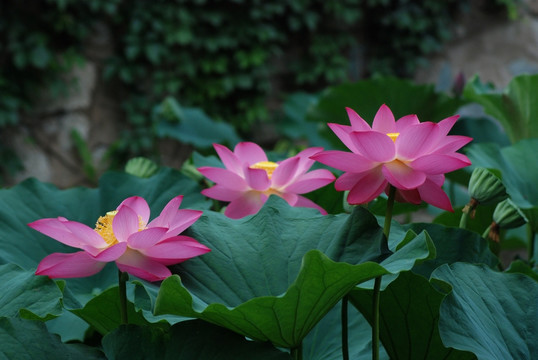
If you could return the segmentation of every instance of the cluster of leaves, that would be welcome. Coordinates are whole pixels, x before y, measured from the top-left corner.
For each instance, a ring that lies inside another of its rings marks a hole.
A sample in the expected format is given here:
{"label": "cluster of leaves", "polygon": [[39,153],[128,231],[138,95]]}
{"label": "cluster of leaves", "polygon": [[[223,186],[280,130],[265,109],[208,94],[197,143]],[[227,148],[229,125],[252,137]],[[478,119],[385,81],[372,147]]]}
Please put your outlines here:
{"label": "cluster of leaves", "polygon": [[[403,227],[395,223],[389,239],[390,254],[380,251],[383,232],[375,216],[362,207],[356,207],[352,213],[322,216],[313,209],[290,208],[281,198],[271,197],[258,214],[242,220],[232,220],[217,212],[207,210],[210,203],[201,196],[197,184],[175,170],[163,169],[148,178],[141,178],[118,172],[105,173],[96,189],[80,188],[61,190],[35,180],[28,180],[11,189],[0,190],[0,277],[5,289],[0,305],[0,337],[4,339],[0,352],[6,357],[117,359],[138,358],[191,358],[196,354],[206,359],[251,359],[254,353],[259,359],[291,359],[282,349],[302,346],[304,359],[339,359],[341,355],[340,340],[340,299],[350,291],[350,301],[359,312],[350,309],[350,353],[353,359],[369,359],[372,290],[369,280],[384,274],[381,310],[381,317],[389,326],[382,326],[381,337],[386,358],[409,358],[486,359],[529,358],[538,351],[532,338],[521,335],[532,332],[537,312],[538,282],[524,275],[494,271],[498,259],[488,250],[487,241],[471,231],[451,228],[440,224],[413,224]],[[129,326],[120,325],[117,271],[112,265],[92,277],[59,281],[32,275],[37,264],[47,253],[67,251],[67,247],[28,228],[25,224],[38,218],[69,214],[69,218],[89,224],[124,198],[136,194],[146,198],[153,212],[158,212],[172,195],[185,193],[184,207],[204,210],[204,215],[187,232],[211,248],[212,252],[176,266],[174,275],[158,285],[135,279],[129,281]]]}

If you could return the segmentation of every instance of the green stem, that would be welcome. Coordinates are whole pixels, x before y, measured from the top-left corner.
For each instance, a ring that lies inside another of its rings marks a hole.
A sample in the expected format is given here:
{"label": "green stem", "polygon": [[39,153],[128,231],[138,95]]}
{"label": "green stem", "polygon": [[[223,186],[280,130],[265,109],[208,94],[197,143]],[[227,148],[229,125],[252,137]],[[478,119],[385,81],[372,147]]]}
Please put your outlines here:
{"label": "green stem", "polygon": [[293,347],[290,352],[293,360],[302,360],[302,342],[298,347],[294,348]]}
{"label": "green stem", "polygon": [[121,324],[128,324],[127,307],[126,284],[127,279],[128,281],[128,274],[119,270],[118,269],[119,288],[120,310]]}
{"label": "green stem", "polygon": [[468,217],[469,219],[469,211],[462,211],[462,215],[460,219],[459,228],[466,229],[467,225]]}
{"label": "green stem", "polygon": [[347,294],[342,298],[341,309],[341,324],[342,330],[341,328],[342,342],[342,356],[343,360],[349,360],[348,334],[348,296]]}
{"label": "green stem", "polygon": [[536,233],[533,230],[530,224],[527,224],[528,246],[528,261],[531,266],[532,266],[534,261],[535,241],[535,237]]}
{"label": "green stem", "polygon": [[[379,360],[379,320],[380,296],[381,281],[382,277],[380,276],[375,278],[373,293],[373,313],[372,336],[372,360]],[[388,242],[392,219],[392,215],[396,191],[395,187],[391,185],[389,189],[389,192],[383,231],[385,244],[383,244],[383,248],[388,248]]]}

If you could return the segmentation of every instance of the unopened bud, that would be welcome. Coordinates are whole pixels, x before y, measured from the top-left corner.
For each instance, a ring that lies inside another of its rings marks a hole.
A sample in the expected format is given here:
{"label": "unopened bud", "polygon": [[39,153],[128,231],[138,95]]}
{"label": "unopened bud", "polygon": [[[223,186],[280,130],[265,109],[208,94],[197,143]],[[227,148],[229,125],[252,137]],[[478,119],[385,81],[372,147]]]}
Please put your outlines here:
{"label": "unopened bud", "polygon": [[503,185],[502,181],[489,170],[485,168],[475,168],[471,176],[469,183],[469,195],[479,203],[485,205],[498,203],[508,197],[505,186]]}

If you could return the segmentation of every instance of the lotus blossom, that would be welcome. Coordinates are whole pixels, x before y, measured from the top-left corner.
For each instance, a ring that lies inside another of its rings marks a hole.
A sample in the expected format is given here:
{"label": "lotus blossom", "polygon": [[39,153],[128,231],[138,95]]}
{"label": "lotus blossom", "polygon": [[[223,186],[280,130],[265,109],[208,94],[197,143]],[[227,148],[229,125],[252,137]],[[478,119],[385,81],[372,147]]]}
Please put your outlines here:
{"label": "lotus blossom", "polygon": [[231,218],[236,219],[258,212],[270,195],[277,195],[286,200],[292,206],[316,208],[323,214],[328,213],[315,203],[299,194],[307,193],[327,185],[335,179],[334,175],[328,170],[320,169],[307,172],[314,163],[310,157],[323,149],[321,148],[307,148],[296,155],[280,162],[269,161],[263,149],[253,142],[241,142],[235,147],[233,152],[224,146],[214,143],[214,148],[226,168],[202,167],[198,169],[201,173],[212,181],[216,183],[213,187],[203,190],[202,194],[213,199],[230,202],[225,211],[225,215]]}
{"label": "lotus blossom", "polygon": [[176,196],[165,206],[160,215],[147,224],[151,213],[147,203],[142,197],[134,196],[126,199],[115,209],[98,218],[94,230],[84,224],[61,217],[40,219],[27,225],[32,228],[64,244],[84,250],[72,253],[54,253],[46,257],[40,262],[36,271],[36,275],[47,275],[52,278],[66,278],[90,276],[99,272],[107,262],[115,261],[119,270],[149,281],[163,280],[172,274],[166,265],[175,264],[210,251],[210,249],[188,236],[178,235],[201,217],[202,211],[179,209],[183,196]]}
{"label": "lotus blossom", "polygon": [[473,139],[465,136],[447,135],[459,116],[452,116],[437,123],[429,122],[420,122],[416,115],[407,115],[396,121],[392,112],[386,105],[382,105],[374,117],[372,127],[353,110],[346,108],[351,125],[328,124],[331,129],[351,151],[324,151],[311,157],[317,161],[346,172],[335,181],[335,188],[340,191],[350,190],[347,200],[351,204],[362,204],[373,200],[383,192],[388,190],[389,184],[397,189],[395,200],[417,204],[423,201],[445,210],[453,211],[449,198],[442,189],[445,178],[444,174],[472,164],[468,158],[456,151]]}

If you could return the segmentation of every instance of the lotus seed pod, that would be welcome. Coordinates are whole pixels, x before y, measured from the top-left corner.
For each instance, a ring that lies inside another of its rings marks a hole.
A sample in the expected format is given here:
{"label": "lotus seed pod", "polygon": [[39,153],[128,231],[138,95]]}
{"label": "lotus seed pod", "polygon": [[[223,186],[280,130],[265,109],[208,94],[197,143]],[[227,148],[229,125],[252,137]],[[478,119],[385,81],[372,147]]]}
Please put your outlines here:
{"label": "lotus seed pod", "polygon": [[485,205],[498,203],[498,202],[502,201],[508,197],[506,189],[501,180],[486,168],[475,168],[471,176],[469,183],[469,195],[479,203]]}
{"label": "lotus seed pod", "polygon": [[519,207],[513,203],[510,199],[505,199],[497,205],[494,211],[493,216],[493,221],[501,228],[505,229],[516,228],[524,224],[528,221],[527,219]]}

